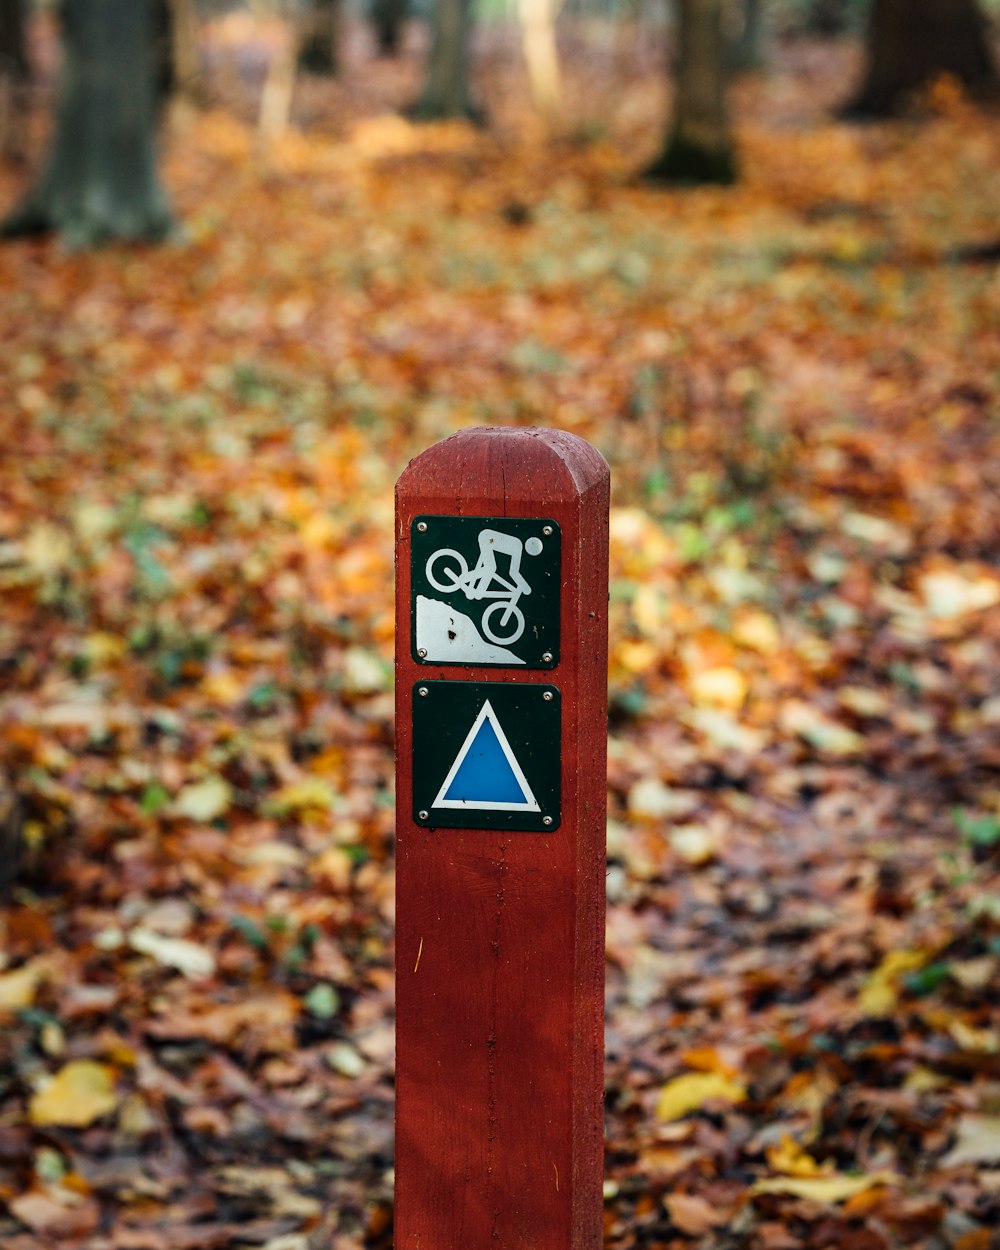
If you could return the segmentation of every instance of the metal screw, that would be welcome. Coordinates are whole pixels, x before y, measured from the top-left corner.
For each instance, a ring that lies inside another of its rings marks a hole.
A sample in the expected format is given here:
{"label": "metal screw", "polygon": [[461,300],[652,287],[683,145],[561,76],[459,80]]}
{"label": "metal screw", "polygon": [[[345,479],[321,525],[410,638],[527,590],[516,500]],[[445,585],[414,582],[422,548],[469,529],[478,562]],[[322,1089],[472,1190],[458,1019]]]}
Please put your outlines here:
{"label": "metal screw", "polygon": [[542,696],[544,701],[552,701],[553,697],[553,692],[550,690],[545,690]]}
{"label": "metal screw", "polygon": [[417,692],[420,697],[426,697],[429,692],[427,687],[423,686],[418,688]]}
{"label": "metal screw", "polygon": [[426,522],[422,521],[417,523],[417,530],[422,533],[426,532],[428,527]]}
{"label": "metal screw", "polygon": [[553,818],[550,816],[544,816],[542,822],[545,826],[551,826],[553,822]]}
{"label": "metal screw", "polygon": [[420,658],[427,658],[427,648],[418,648],[417,653]]}
{"label": "metal screw", "polygon": [[554,533],[552,525],[544,525],[542,531],[545,536],[550,536]]}
{"label": "metal screw", "polygon": [[545,663],[551,663],[553,660],[553,654],[549,651],[547,651],[542,654],[542,661]]}
{"label": "metal screw", "polygon": [[418,818],[421,820],[426,820],[430,817],[428,811],[424,810],[420,810],[418,813]]}

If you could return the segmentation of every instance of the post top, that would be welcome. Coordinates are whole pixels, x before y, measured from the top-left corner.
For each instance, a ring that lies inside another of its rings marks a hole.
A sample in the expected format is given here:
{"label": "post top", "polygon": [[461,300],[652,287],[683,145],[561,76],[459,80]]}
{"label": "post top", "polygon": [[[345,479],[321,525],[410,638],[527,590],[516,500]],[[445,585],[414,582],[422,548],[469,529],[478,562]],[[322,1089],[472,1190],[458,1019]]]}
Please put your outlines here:
{"label": "post top", "polygon": [[541,504],[547,499],[566,501],[584,496],[595,489],[607,488],[610,472],[604,457],[589,442],[567,431],[547,427],[475,427],[457,432],[414,458],[397,480],[397,495],[401,500],[416,495],[439,498],[446,508],[468,498],[493,496],[513,506],[529,502]]}

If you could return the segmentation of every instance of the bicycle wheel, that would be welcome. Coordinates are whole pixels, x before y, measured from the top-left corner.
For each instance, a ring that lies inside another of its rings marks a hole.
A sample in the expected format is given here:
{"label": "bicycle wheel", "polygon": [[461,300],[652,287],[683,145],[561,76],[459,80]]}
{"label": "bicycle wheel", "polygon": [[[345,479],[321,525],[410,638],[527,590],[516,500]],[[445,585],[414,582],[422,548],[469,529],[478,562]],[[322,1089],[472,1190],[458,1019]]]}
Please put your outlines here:
{"label": "bicycle wheel", "polygon": [[[514,603],[498,602],[487,608],[482,617],[482,630],[487,639],[499,645],[505,645],[516,641],[523,632],[525,624],[523,613]],[[502,617],[496,622],[499,628],[495,629],[491,627],[490,620],[497,613],[506,614],[509,619],[505,627],[502,623]]]}
{"label": "bicycle wheel", "polygon": [[[432,586],[439,591],[449,593],[459,588],[468,573],[468,566],[464,557],[456,550],[443,548],[436,551],[428,558],[425,568],[426,577]],[[434,565],[438,564],[438,577],[435,577]]]}

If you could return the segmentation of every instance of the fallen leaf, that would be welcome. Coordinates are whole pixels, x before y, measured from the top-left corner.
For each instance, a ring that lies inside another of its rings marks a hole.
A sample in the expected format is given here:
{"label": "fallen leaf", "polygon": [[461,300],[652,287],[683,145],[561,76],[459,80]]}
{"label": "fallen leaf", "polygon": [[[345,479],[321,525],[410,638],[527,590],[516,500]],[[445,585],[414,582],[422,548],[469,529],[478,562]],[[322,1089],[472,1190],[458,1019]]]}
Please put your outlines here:
{"label": "fallen leaf", "polygon": [[966,1163],[1000,1163],[1000,1116],[968,1114],[959,1118],[955,1142],[951,1150],[939,1160],[944,1167],[956,1167]]}
{"label": "fallen leaf", "polygon": [[703,1198],[688,1194],[672,1194],[666,1198],[664,1204],[668,1212],[672,1224],[681,1232],[691,1236],[702,1236],[713,1228],[721,1226],[727,1222],[727,1215]]}
{"label": "fallen leaf", "polygon": [[178,795],[173,805],[174,813],[198,822],[210,822],[225,813],[229,808],[232,798],[231,786],[220,776],[214,775],[184,787]]}
{"label": "fallen leaf", "polygon": [[898,1184],[900,1178],[891,1172],[878,1172],[863,1176],[851,1176],[840,1174],[812,1178],[789,1176],[759,1180],[750,1188],[753,1194],[783,1193],[825,1204],[835,1204],[846,1200],[877,1186]]}
{"label": "fallen leaf", "polygon": [[50,1237],[79,1237],[94,1232],[101,1216],[97,1201],[60,1188],[52,1192],[34,1190],[13,1199],[8,1204],[11,1214],[34,1232]]}
{"label": "fallen leaf", "polygon": [[739,1081],[719,1072],[703,1073],[685,1073],[668,1082],[660,1092],[656,1109],[657,1118],[662,1121],[677,1120],[711,1102],[739,1103],[747,1098],[746,1087]]}
{"label": "fallen leaf", "polygon": [[43,959],[36,959],[13,971],[0,975],[0,1011],[16,1011],[31,1007],[34,1002],[38,987],[47,972],[47,962]]}
{"label": "fallen leaf", "polygon": [[39,1126],[56,1125],[67,1127],[86,1127],[115,1110],[118,1102],[111,1068],[92,1060],[82,1059],[68,1062],[42,1090],[34,1095],[30,1102],[29,1117],[31,1123]]}
{"label": "fallen leaf", "polygon": [[890,952],[884,957],[880,965],[868,978],[859,995],[859,1005],[862,1012],[869,1016],[879,1018],[891,1015],[898,1004],[900,992],[900,982],[905,974],[916,971],[925,965],[930,957],[930,953],[922,950],[899,950]]}
{"label": "fallen leaf", "polygon": [[174,968],[190,978],[202,978],[212,976],[216,968],[216,962],[212,952],[202,945],[186,939],[166,936],[147,928],[136,928],[131,931],[128,938],[129,946],[137,952],[148,955],[163,966]]}

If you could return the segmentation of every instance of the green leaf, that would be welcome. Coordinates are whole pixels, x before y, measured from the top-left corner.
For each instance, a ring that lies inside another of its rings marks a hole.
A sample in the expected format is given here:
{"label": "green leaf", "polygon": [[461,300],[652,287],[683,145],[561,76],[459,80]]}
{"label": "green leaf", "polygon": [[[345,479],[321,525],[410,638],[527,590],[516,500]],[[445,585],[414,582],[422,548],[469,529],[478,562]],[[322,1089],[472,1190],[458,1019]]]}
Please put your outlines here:
{"label": "green leaf", "polygon": [[960,809],[954,809],[953,816],[956,826],[967,842],[974,846],[992,848],[1000,843],[1000,818],[987,814],[973,816]]}
{"label": "green leaf", "polygon": [[925,996],[931,993],[951,976],[951,968],[947,962],[938,961],[927,965],[920,969],[905,976],[903,982],[907,990],[911,993],[918,996]]}
{"label": "green leaf", "polygon": [[338,1012],[340,1007],[340,998],[334,985],[324,982],[316,985],[304,996],[303,1001],[305,1007],[311,1014],[319,1019],[326,1020],[333,1018]]}
{"label": "green leaf", "polygon": [[167,790],[159,783],[152,783],[144,789],[140,802],[141,810],[148,814],[154,814],[170,803],[170,796]]}

